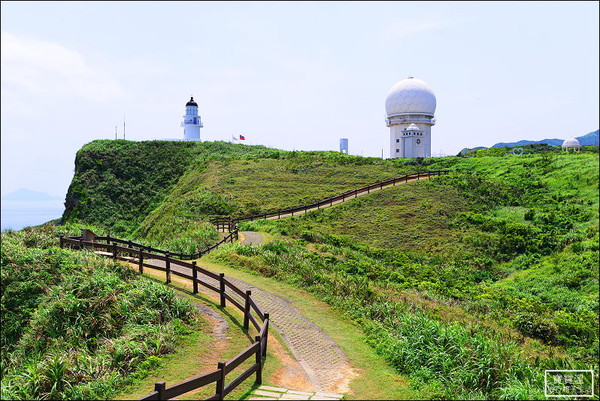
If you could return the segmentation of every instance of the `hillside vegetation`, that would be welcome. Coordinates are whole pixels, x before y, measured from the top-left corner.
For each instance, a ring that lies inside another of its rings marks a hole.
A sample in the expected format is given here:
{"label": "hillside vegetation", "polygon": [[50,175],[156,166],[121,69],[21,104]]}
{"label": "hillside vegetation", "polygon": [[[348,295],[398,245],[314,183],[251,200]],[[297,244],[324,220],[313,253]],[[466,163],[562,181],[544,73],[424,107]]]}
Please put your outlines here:
{"label": "hillside vegetation", "polygon": [[[451,174],[379,191],[332,208],[278,221],[245,222],[240,229],[270,232],[276,240],[263,246],[229,245],[208,256],[215,261],[287,281],[312,291],[364,326],[367,341],[401,373],[409,376],[424,398],[519,399],[544,398],[544,369],[598,369],[598,153],[565,154],[550,147],[536,148],[528,155],[507,155],[511,149],[497,148],[471,152],[468,157],[403,160],[385,160],[344,155],[336,152],[288,152],[258,147],[220,143],[165,143],[161,161],[134,157],[147,148],[162,147],[163,142],[122,143],[121,149],[101,141],[87,145],[78,154],[78,160],[95,159],[106,145],[111,158],[169,165],[169,152],[175,152],[184,163],[150,182],[146,197],[142,192],[107,201],[105,175],[117,184],[128,162],[119,161],[106,167],[90,165],[76,173],[69,194],[74,206],[63,219],[92,223],[103,229],[178,252],[194,252],[213,242],[218,237],[209,221],[212,216],[239,216],[305,204],[361,186],[419,170],[450,169]],[[122,182],[143,187],[147,177],[141,171]]]}
{"label": "hillside vegetation", "polygon": [[177,338],[199,327],[192,317],[192,308],[187,301],[176,298],[172,289],[142,278],[132,270],[87,251],[74,251],[59,248],[59,235],[77,235],[80,231],[74,227],[58,227],[48,224],[40,227],[2,233],[1,262],[1,295],[2,399],[109,399],[126,384],[146,374],[148,370],[160,364],[160,356],[173,350]]}
{"label": "hillside vegetation", "polygon": [[66,197],[66,208],[62,221],[71,223],[82,222],[103,227],[113,235],[126,236],[177,252],[192,253],[205,248],[215,242],[217,237],[209,220],[214,216],[240,216],[310,202],[380,180],[418,170],[417,166],[406,166],[402,163],[346,155],[335,152],[308,152],[282,151],[261,146],[250,146],[220,142],[193,142],[98,140],[85,145],[77,154],[75,162],[75,174]]}

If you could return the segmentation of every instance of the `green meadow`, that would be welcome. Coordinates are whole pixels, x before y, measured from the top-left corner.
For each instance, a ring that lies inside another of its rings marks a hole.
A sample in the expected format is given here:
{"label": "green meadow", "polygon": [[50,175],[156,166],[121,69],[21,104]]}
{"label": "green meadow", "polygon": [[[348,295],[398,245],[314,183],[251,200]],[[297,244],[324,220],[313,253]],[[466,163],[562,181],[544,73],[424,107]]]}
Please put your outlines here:
{"label": "green meadow", "polygon": [[[386,160],[351,156],[335,152],[295,152],[220,142],[117,141],[94,141],[77,152],[74,177],[67,195],[67,207],[60,227],[2,234],[2,319],[8,316],[14,324],[2,331],[3,348],[11,351],[2,360],[3,392],[11,398],[57,396],[98,395],[92,384],[84,388],[73,379],[55,380],[47,368],[60,357],[39,353],[52,338],[38,319],[49,316],[52,302],[71,305],[72,311],[85,310],[100,295],[78,290],[78,302],[70,298],[78,278],[54,277],[57,271],[39,272],[45,280],[56,282],[57,290],[22,283],[38,270],[22,268],[40,260],[52,266],[68,265],[76,277],[79,264],[108,276],[94,279],[99,283],[112,283],[115,301],[108,302],[109,312],[97,312],[124,324],[106,323],[126,348],[139,341],[129,329],[142,330],[137,314],[129,324],[116,308],[129,291],[127,281],[135,279],[119,268],[94,257],[56,248],[57,234],[86,225],[97,232],[134,240],[175,252],[196,252],[219,240],[210,219],[219,216],[238,217],[305,204],[386,179],[422,170],[448,169],[451,173],[374,192],[330,208],[276,221],[257,220],[241,223],[240,230],[265,232],[272,240],[259,246],[225,245],[205,257],[208,261],[280,281],[312,293],[361,328],[360,340],[366,342],[399,377],[408,377],[411,392],[424,399],[543,399],[545,369],[598,369],[598,262],[598,149],[590,147],[578,154],[563,154],[558,147],[530,146],[531,154],[512,155],[507,148],[482,149],[461,157]],[[170,344],[196,321],[188,307],[174,299],[169,312],[148,312],[151,316],[168,314],[161,344]],[[64,347],[83,338],[93,338],[103,358],[114,358],[98,338],[108,329],[99,322],[100,331],[87,334],[75,317],[51,333],[71,334]],[[125,364],[118,379],[108,373],[104,381],[123,380],[172,347],[159,348],[160,352],[141,345],[139,357]],[[22,293],[19,303],[6,302],[8,294]],[[27,374],[43,377],[32,390]],[[43,247],[29,237],[43,237]]]}

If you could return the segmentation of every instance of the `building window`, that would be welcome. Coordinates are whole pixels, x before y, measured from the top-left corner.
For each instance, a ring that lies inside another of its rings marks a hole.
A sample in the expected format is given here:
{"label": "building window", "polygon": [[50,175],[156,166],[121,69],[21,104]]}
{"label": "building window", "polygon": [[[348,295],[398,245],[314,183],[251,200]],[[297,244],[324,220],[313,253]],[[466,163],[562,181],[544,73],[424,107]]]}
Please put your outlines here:
{"label": "building window", "polygon": [[396,149],[396,153],[399,153],[399,149]]}
{"label": "building window", "polygon": [[396,139],[396,143],[399,143],[399,139]]}

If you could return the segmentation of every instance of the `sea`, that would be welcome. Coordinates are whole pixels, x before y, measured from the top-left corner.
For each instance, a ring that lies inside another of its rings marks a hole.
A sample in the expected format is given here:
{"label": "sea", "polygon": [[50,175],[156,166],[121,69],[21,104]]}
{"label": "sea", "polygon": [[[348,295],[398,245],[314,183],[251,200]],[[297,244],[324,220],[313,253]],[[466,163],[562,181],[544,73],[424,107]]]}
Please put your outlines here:
{"label": "sea", "polygon": [[0,216],[1,228],[1,232],[7,229],[18,230],[30,226],[36,226],[61,217],[64,210],[64,200],[27,201],[13,201],[1,200],[1,212]]}

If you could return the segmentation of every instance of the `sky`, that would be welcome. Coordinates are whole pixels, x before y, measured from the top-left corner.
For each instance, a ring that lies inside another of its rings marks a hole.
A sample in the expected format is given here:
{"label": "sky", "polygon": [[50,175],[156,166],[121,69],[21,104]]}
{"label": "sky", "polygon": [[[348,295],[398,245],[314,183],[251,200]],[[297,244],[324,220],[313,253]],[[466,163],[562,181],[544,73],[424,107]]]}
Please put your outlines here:
{"label": "sky", "polygon": [[204,125],[200,136],[207,141],[230,141],[233,135],[245,135],[246,143],[288,150],[339,150],[339,138],[349,138],[349,154],[389,158],[389,129],[385,124],[385,101],[391,86],[410,75],[427,82],[437,97],[436,124],[432,129],[432,155],[454,155],[465,147],[486,146],[523,139],[566,138],[594,132],[599,127],[599,2],[336,2],[53,2],[1,1],[1,192],[3,196],[22,187],[64,197],[73,176],[75,154],[83,145],[97,139],[125,138],[136,141],[183,137],[182,120],[186,103],[193,95]]}

